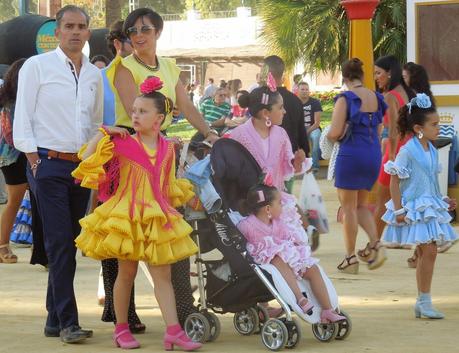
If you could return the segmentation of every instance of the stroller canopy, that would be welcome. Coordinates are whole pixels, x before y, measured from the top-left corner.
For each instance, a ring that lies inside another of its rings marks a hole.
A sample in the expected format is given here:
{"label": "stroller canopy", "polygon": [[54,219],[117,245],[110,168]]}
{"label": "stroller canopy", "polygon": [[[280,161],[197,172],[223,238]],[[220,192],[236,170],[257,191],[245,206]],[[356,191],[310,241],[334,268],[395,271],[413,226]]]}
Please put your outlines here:
{"label": "stroller canopy", "polygon": [[262,171],[260,167],[254,158],[246,148],[238,142],[229,138],[222,138],[213,145],[210,158],[213,171],[213,184],[222,199],[224,207],[229,208],[233,210],[240,211],[240,202],[246,198],[249,189],[253,186],[257,184]]}

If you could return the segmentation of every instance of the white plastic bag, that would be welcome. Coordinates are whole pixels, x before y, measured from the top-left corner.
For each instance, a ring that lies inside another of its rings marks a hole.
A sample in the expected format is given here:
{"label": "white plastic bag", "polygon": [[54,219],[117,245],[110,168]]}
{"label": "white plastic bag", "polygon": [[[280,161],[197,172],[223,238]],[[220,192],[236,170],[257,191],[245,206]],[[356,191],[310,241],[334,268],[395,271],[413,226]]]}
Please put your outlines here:
{"label": "white plastic bag", "polygon": [[316,227],[320,234],[329,233],[329,225],[325,205],[317,182],[312,173],[305,173],[302,182],[299,200],[299,206],[305,213],[311,225]]}

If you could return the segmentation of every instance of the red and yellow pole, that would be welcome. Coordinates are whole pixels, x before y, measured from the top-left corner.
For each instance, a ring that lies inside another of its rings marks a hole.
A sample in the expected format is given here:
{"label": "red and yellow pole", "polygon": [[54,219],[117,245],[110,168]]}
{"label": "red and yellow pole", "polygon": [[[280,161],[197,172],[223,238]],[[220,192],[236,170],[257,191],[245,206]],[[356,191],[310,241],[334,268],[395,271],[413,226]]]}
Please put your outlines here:
{"label": "red and yellow pole", "polygon": [[373,56],[372,30],[371,23],[375,10],[381,0],[342,0],[341,4],[345,9],[350,22],[349,51],[349,58],[358,57],[364,64],[364,82],[365,86],[374,90],[373,67],[374,63]]}

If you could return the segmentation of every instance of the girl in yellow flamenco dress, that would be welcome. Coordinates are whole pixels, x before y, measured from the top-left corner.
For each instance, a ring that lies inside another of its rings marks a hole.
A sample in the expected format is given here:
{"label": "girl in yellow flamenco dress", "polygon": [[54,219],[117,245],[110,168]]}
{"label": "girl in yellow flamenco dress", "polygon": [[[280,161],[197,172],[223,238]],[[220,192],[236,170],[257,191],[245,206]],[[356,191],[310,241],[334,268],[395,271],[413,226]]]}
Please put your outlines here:
{"label": "girl in yellow flamenco dress", "polygon": [[130,136],[127,130],[115,127],[102,127],[95,137],[80,152],[81,164],[72,174],[85,187],[99,190],[99,197],[104,203],[95,209],[93,213],[80,220],[82,232],[76,239],[76,245],[89,256],[95,259],[117,258],[119,265],[118,275],[114,287],[114,303],[117,322],[113,336],[114,343],[119,347],[126,349],[138,348],[140,345],[130,332],[128,324],[128,310],[130,294],[137,271],[138,261],[146,261],[149,265],[149,269],[155,283],[155,294],[167,327],[164,339],[164,348],[169,351],[176,345],[187,351],[200,348],[201,344],[190,341],[178,323],[174,292],[171,282],[170,265],[196,253],[197,247],[190,237],[192,229],[174,208],[183,205],[193,197],[192,186],[186,179],[175,179],[175,156],[173,144],[160,135],[160,127],[162,122],[172,109],[171,101],[158,91],[162,86],[162,82],[156,77],[149,77],[140,86],[141,94],[133,103],[132,120],[136,134]]}

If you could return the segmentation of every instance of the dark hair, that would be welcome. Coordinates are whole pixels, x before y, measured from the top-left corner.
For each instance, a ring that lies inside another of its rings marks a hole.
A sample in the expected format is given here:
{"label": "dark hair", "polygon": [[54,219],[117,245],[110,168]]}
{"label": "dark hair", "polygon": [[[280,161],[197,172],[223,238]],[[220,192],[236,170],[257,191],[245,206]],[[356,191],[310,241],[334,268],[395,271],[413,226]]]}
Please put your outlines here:
{"label": "dark hair", "polygon": [[110,62],[110,61],[106,56],[102,55],[96,55],[91,58],[90,62],[93,64],[98,61],[104,62],[106,66],[108,66]]}
{"label": "dark hair", "polygon": [[375,65],[385,70],[390,74],[388,91],[393,89],[401,84],[405,91],[410,98],[414,97],[414,95],[407,85],[405,83],[402,77],[402,71],[401,66],[397,58],[391,55],[381,57],[376,60]]}
{"label": "dark hair", "polygon": [[411,62],[407,62],[402,68],[407,71],[409,75],[409,87],[415,92],[424,93],[428,95],[431,100],[432,105],[435,109],[435,101],[431,89],[427,72],[425,68],[421,65]]}
{"label": "dark hair", "polygon": [[295,74],[293,77],[293,79],[294,83],[299,84],[299,81],[300,83],[303,76],[302,74]]}
{"label": "dark hair", "polygon": [[90,21],[90,17],[86,11],[82,8],[74,5],[66,5],[57,11],[56,16],[56,23],[57,27],[60,27],[61,23],[63,17],[66,12],[79,12],[83,14],[86,20],[86,24],[89,26]]}
{"label": "dark hair", "polygon": [[417,106],[411,106],[411,114],[409,111],[409,107],[405,104],[399,111],[398,127],[401,137],[403,138],[411,133],[414,133],[414,125],[420,125],[422,126],[426,123],[428,115],[436,112],[436,109],[432,106],[428,108],[421,108]]}
{"label": "dark hair", "polygon": [[285,68],[285,64],[283,60],[278,56],[276,55],[271,55],[273,56],[269,56],[264,59],[264,64],[268,66],[268,69],[276,79],[277,79],[281,78],[284,72]]}
{"label": "dark hair", "polygon": [[251,94],[246,90],[239,90],[236,92],[236,96],[239,94]]}
{"label": "dark hair", "polygon": [[307,82],[303,81],[300,82],[296,85],[299,87],[303,85],[305,85],[309,87],[309,84]]}
{"label": "dark hair", "polygon": [[157,110],[159,114],[164,114],[165,117],[170,114],[171,114],[174,106],[173,101],[160,92],[158,91],[152,91],[154,92],[143,94],[142,93],[139,97],[145,98],[152,99]]}
{"label": "dark hair", "polygon": [[128,38],[127,37],[123,31],[123,28],[124,20],[118,20],[111,24],[110,31],[106,36],[107,42],[107,46],[114,56],[116,56],[117,52],[113,41],[118,40],[124,43]]}
{"label": "dark hair", "polygon": [[[249,189],[246,199],[242,202],[241,206],[241,210],[243,214],[255,214],[263,207],[271,204],[275,198],[278,191],[276,187],[272,186],[268,186],[263,184],[257,184]],[[263,194],[265,201],[259,202],[259,192],[260,190]]]}
{"label": "dark hair", "polygon": [[207,80],[213,84],[214,83],[214,79],[212,78],[210,78]]}
{"label": "dark hair", "polygon": [[[223,80],[221,80],[219,86],[219,88],[225,88],[225,90],[228,86],[228,82],[230,81],[227,82]],[[213,81],[212,82],[213,84]]]}
{"label": "dark hair", "polygon": [[162,17],[156,12],[151,9],[147,8],[138,8],[130,13],[127,17],[124,22],[123,28],[123,32],[127,35],[127,29],[133,27],[138,19],[142,17],[147,17],[151,22],[155,28],[156,34],[158,31],[162,31],[164,23]]}
{"label": "dark hair", "polygon": [[[249,112],[251,116],[256,118],[256,114],[263,109],[272,110],[272,105],[276,103],[280,95],[278,91],[272,92],[267,86],[263,86],[255,89],[249,93],[248,92],[241,95],[238,100],[238,104],[243,108],[248,108]],[[268,104],[263,104],[262,99],[264,94],[269,95]]]}
{"label": "dark hair", "polygon": [[363,62],[358,58],[352,58],[350,59],[345,61],[342,65],[342,74],[343,78],[350,80],[362,80],[364,75],[363,68]]}
{"label": "dark hair", "polygon": [[25,58],[21,58],[12,63],[6,72],[4,77],[4,81],[0,88],[0,108],[10,104],[15,103],[16,99],[17,92],[18,86],[18,80],[19,72],[26,60]]}

